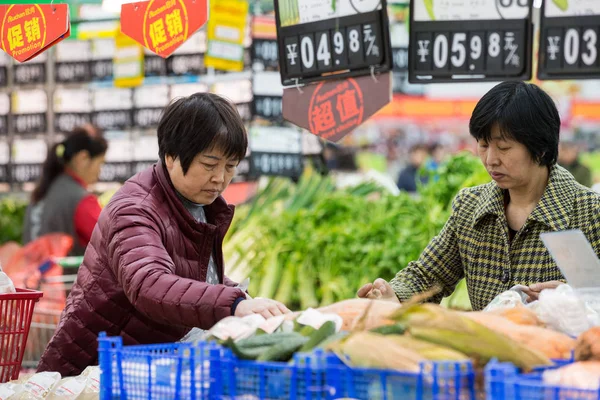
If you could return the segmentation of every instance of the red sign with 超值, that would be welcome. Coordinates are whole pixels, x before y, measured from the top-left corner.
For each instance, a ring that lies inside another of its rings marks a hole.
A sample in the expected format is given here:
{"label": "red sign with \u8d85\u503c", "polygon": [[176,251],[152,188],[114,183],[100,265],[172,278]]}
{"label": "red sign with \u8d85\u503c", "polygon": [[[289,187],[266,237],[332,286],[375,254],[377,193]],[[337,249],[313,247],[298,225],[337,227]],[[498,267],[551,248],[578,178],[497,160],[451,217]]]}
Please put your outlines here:
{"label": "red sign with \u8d85\u503c", "polygon": [[28,61],[70,35],[69,8],[67,4],[20,4],[16,5],[0,5],[0,19],[1,23],[0,38],[3,50],[9,55],[20,62]]}
{"label": "red sign with \u8d85\u503c", "polygon": [[334,142],[338,141],[363,123],[391,100],[391,77],[389,72],[380,75],[376,78],[369,76],[362,76],[354,78],[335,79],[307,85],[301,88],[285,88],[283,96],[283,115],[285,119],[297,125],[326,140]]}
{"label": "red sign with \u8d85\u503c", "polygon": [[168,57],[194,33],[204,25],[208,18],[208,0],[150,0],[140,2],[123,4],[121,10],[121,31],[156,54],[164,58]]}

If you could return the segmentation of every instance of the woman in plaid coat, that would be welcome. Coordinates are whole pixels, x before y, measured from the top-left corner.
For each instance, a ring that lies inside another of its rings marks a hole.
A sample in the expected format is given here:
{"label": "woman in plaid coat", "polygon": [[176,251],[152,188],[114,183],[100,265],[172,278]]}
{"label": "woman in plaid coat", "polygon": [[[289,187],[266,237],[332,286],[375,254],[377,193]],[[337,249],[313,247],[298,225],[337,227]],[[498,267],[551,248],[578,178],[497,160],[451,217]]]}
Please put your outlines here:
{"label": "woman in plaid coat", "polygon": [[362,287],[358,292],[359,297],[377,298],[400,302],[436,286],[442,289],[432,300],[437,301],[451,294],[460,279],[466,278],[469,295],[474,310],[483,309],[495,296],[517,284],[526,285],[530,300],[536,299],[541,290],[558,286],[564,278],[540,238],[540,233],[572,229],[582,230],[596,252],[600,255],[600,194],[579,184],[568,171],[557,165],[560,123],[559,113],[552,99],[536,85],[520,82],[505,82],[496,86],[483,96],[474,109],[469,126],[471,135],[477,140],[479,157],[493,180],[485,185],[463,189],[453,201],[453,212],[441,232],[434,237],[417,260],[410,263],[389,282],[380,278]]}

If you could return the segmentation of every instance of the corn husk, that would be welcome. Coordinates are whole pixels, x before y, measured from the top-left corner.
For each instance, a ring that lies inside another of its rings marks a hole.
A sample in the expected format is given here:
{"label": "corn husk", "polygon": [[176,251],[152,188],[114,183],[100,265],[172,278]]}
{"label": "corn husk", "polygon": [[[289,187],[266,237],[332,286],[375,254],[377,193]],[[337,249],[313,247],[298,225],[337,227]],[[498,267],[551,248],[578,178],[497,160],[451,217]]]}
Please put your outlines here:
{"label": "corn husk", "polygon": [[406,325],[410,333],[413,337],[453,349],[463,353],[481,362],[485,363],[493,358],[503,361],[511,362],[528,372],[536,366],[551,365],[551,361],[543,354],[522,345],[503,334],[494,331],[458,313],[433,304],[418,304],[401,308],[392,314],[391,318]]}
{"label": "corn husk", "polygon": [[335,351],[343,354],[338,354],[342,360],[348,360],[350,365],[356,367],[392,369],[401,371],[414,372],[419,372],[421,361],[426,361],[425,357],[414,351],[399,345],[387,336],[377,334],[365,331],[361,331],[352,334],[340,343]]}
{"label": "corn husk", "polygon": [[407,335],[388,335],[387,337],[397,345],[416,352],[426,359],[433,361],[463,361],[470,360],[468,356],[458,351],[426,341],[417,339]]}

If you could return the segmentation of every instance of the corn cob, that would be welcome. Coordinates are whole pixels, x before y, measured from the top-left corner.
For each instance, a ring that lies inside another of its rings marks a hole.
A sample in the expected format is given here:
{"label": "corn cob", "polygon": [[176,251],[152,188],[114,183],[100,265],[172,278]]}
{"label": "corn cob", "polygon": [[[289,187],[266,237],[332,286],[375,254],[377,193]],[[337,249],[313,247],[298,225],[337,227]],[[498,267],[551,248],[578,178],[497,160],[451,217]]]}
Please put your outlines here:
{"label": "corn cob", "polygon": [[411,335],[416,338],[434,343],[454,349],[484,363],[493,358],[503,361],[511,362],[529,372],[534,366],[551,365],[550,360],[544,355],[537,351],[528,348],[511,339],[505,335],[494,331],[458,313],[433,304],[420,304],[401,308],[394,313],[391,318],[406,325]]}
{"label": "corn cob", "polygon": [[395,344],[388,336],[381,335],[364,331],[352,334],[341,343],[341,352],[348,357],[352,366],[371,368],[381,368],[392,369],[411,372],[418,372],[420,367],[419,364],[426,359],[414,351]]}
{"label": "corn cob", "polygon": [[467,360],[470,358],[462,353],[452,349],[425,341],[417,339],[407,335],[388,335],[389,340],[399,346],[416,352],[426,359],[434,361],[462,361]]}

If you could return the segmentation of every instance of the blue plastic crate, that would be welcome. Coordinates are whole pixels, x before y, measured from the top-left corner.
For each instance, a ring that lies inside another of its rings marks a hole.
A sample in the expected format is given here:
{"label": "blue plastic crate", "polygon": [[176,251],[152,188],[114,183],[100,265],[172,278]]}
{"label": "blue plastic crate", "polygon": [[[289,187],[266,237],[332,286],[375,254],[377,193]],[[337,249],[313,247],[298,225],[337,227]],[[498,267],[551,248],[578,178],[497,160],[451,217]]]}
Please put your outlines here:
{"label": "blue plastic crate", "polygon": [[165,400],[176,399],[207,400],[220,398],[222,385],[220,372],[224,355],[224,349],[215,343],[201,343],[195,346],[186,343],[151,345],[123,346],[121,337],[108,337],[102,332],[99,338],[99,364],[101,372],[101,381],[100,400],[125,399],[133,400],[142,399]]}
{"label": "blue plastic crate", "polygon": [[320,353],[302,354],[297,354],[292,361],[287,363],[279,362],[259,362],[239,359],[232,354],[228,348],[224,351],[230,363],[230,368],[224,369],[221,378],[223,385],[222,395],[223,399],[298,400],[326,400],[330,389],[326,385],[325,368]]}
{"label": "blue plastic crate", "polygon": [[361,400],[471,400],[475,398],[473,369],[471,363],[430,362],[422,364],[420,373],[405,373],[397,371],[356,368],[350,368],[333,355],[327,355],[319,350],[309,354],[298,354],[289,363],[240,360],[228,349],[213,343],[123,346],[121,337],[108,338],[102,333],[99,339],[99,362],[101,370],[101,400],[118,399],[265,400],[331,400],[346,397]]}
{"label": "blue plastic crate", "polygon": [[326,374],[327,384],[330,389],[330,400],[345,397],[362,400],[475,400],[475,373],[471,362],[425,362],[421,364],[421,368],[419,373],[404,372],[389,370],[358,368],[351,368],[345,365],[336,357],[329,357]]}
{"label": "blue plastic crate", "polygon": [[586,390],[548,385],[543,382],[543,374],[544,370],[561,367],[566,363],[560,363],[554,366],[536,370],[535,372],[526,374],[521,373],[517,367],[511,363],[503,363],[492,361],[486,366],[485,375],[487,399],[494,400],[600,400],[600,390]]}

